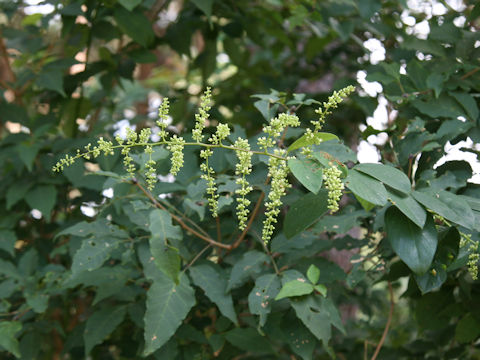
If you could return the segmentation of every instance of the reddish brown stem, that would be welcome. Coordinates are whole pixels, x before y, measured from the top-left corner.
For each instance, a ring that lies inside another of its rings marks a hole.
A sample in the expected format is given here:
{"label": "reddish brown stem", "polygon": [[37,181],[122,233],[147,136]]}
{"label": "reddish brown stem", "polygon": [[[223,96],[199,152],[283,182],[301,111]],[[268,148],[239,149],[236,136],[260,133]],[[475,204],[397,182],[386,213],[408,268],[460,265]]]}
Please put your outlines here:
{"label": "reddish brown stem", "polygon": [[468,72],[461,77],[461,80],[464,80],[473,75],[479,71],[480,71],[480,67],[478,67]]}
{"label": "reddish brown stem", "polygon": [[381,338],[371,359],[372,360],[376,360],[377,357],[382,347],[388,333],[392,318],[395,304],[394,302],[394,298],[393,289],[390,281],[388,282],[388,286],[390,297],[390,308],[388,317],[386,325]]}
{"label": "reddish brown stem", "polygon": [[221,233],[221,229],[219,217],[218,216],[214,219],[216,220],[217,238],[217,241],[220,242],[221,242],[221,237],[222,239]]}
{"label": "reddish brown stem", "polygon": [[266,195],[262,192],[257,202],[248,222],[246,227],[240,235],[238,239],[233,243],[232,248],[233,249],[237,248],[241,243],[245,237],[251,226],[258,213],[263,200],[265,196]]}
{"label": "reddish brown stem", "polygon": [[141,185],[136,181],[134,183],[149,199],[156,207],[161,209],[167,211],[172,218],[184,229],[199,238],[215,246],[229,250],[232,250],[232,245],[229,245],[218,242],[208,237],[201,234],[192,228],[185,224],[181,218],[171,213],[161,204]]}

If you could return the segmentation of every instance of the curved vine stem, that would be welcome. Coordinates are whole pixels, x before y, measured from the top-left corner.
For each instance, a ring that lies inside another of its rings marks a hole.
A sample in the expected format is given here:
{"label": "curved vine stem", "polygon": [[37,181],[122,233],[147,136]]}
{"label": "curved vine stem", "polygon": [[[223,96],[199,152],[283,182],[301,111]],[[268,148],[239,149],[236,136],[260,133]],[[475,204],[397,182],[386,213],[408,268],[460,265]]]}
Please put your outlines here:
{"label": "curved vine stem", "polygon": [[151,195],[143,186],[136,181],[132,182],[144,193],[155,206],[163,210],[167,211],[170,215],[182,228],[191,233],[197,237],[215,246],[229,250],[233,248],[231,245],[221,243],[214,240],[209,237],[202,234],[198,232],[189,226],[178,216],[170,212]]}
{"label": "curved vine stem", "polygon": [[388,317],[386,325],[379,343],[378,344],[372,357],[371,360],[376,360],[379,353],[382,347],[388,333],[392,318],[395,304],[394,302],[394,298],[393,289],[390,281],[388,281],[388,286],[390,297],[390,308]]}
{"label": "curved vine stem", "polygon": [[196,228],[199,232],[208,237],[208,233],[201,228],[198,224],[189,218],[182,212],[166,201],[158,200],[156,200],[167,208],[171,209],[171,211],[176,212],[184,221],[189,223]]}

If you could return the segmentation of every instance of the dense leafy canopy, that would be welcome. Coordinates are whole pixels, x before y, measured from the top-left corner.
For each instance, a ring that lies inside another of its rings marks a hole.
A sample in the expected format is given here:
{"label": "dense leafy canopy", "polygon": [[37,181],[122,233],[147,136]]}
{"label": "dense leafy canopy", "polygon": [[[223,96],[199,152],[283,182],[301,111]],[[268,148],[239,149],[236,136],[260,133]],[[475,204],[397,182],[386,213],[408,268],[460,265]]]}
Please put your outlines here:
{"label": "dense leafy canopy", "polygon": [[[2,358],[41,359],[82,359],[89,355],[101,359],[225,359],[242,358],[287,359],[372,358],[393,359],[463,359],[480,357],[480,287],[475,279],[480,237],[480,187],[470,180],[474,170],[466,160],[441,159],[452,145],[463,146],[464,158],[477,156],[480,139],[480,3],[466,0],[456,8],[444,1],[412,2],[364,0],[322,1],[120,0],[45,0],[36,8],[23,1],[0,1],[0,349]],[[207,85],[213,87],[213,104],[205,133],[214,134],[218,122],[230,125],[229,142],[246,137],[255,152],[261,129],[281,112],[296,113],[302,126],[286,130],[278,145],[295,158],[288,161],[290,187],[272,239],[266,246],[262,240],[264,201],[272,187],[267,180],[268,157],[256,154],[252,159],[252,172],[246,177],[252,186],[250,221],[245,231],[239,231],[236,216],[236,153],[217,148],[208,161],[216,173],[219,218],[210,217],[206,181],[201,178],[199,147],[185,147],[183,168],[172,180],[168,149],[158,145],[149,155],[132,149],[131,162],[138,170],[134,179],[126,175],[121,154],[78,160],[59,174],[51,172],[58,159],[100,139],[124,135],[126,123],[138,132],[151,127],[158,141],[156,122],[162,96],[169,96],[171,122],[166,130],[190,141],[200,97]],[[332,92],[353,84],[359,89],[328,117],[323,129],[312,138],[302,134]],[[338,213],[330,214],[324,173],[331,167],[337,168],[345,188]],[[375,144],[381,164],[359,163],[355,150],[368,141]],[[153,158],[160,181],[148,192],[145,175]],[[378,105],[387,112],[384,123],[376,126],[370,119]],[[364,77],[383,90],[370,94],[361,87]],[[368,47],[381,43],[380,60]],[[312,147],[311,157],[301,156],[301,147]]]}

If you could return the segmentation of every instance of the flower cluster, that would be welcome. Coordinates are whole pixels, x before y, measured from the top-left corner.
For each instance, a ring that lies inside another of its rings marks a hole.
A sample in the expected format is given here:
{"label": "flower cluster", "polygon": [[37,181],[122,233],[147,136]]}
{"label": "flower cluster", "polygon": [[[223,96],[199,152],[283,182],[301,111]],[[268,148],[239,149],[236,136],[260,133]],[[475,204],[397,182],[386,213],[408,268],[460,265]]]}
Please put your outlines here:
{"label": "flower cluster", "polygon": [[215,172],[213,168],[209,166],[208,159],[213,153],[213,151],[209,149],[205,149],[200,151],[200,157],[206,161],[200,165],[200,169],[205,173],[200,176],[207,181],[207,189],[206,191],[209,196],[208,200],[211,212],[213,217],[218,217],[218,200],[219,196],[217,192],[217,187],[215,183],[215,177],[214,179]]}
{"label": "flower cluster", "polygon": [[177,137],[177,135],[173,135],[170,140],[167,148],[171,153],[171,166],[170,173],[175,176],[180,170],[183,166],[184,162],[184,156],[183,151],[185,144],[185,140],[181,137]]}
{"label": "flower cluster", "polygon": [[258,139],[258,143],[260,147],[264,149],[264,151],[268,151],[268,148],[275,146],[276,139],[280,137],[285,128],[288,126],[296,127],[300,125],[299,119],[296,115],[283,113],[274,118],[273,118],[268,126],[263,127],[263,131],[269,136],[267,137],[263,136]]}
{"label": "flower cluster", "polygon": [[248,207],[251,202],[246,197],[253,189],[246,180],[246,176],[250,174],[252,170],[252,165],[251,161],[252,155],[248,141],[239,137],[234,144],[236,155],[238,159],[238,163],[236,165],[235,175],[240,176],[236,179],[236,183],[242,187],[234,192],[239,196],[237,199],[237,205],[236,209],[239,222],[239,230],[245,230],[249,212]]}
{"label": "flower cluster", "polygon": [[105,156],[114,154],[112,141],[107,141],[101,136],[98,141],[96,146],[92,147],[91,143],[87,144],[84,148],[85,152],[82,154],[78,148],[77,151],[76,156],[73,157],[67,154],[64,158],[60,159],[53,167],[52,170],[55,172],[60,172],[64,170],[64,167],[72,165],[75,161],[77,159],[82,157],[87,160],[98,157],[102,152]]}
{"label": "flower cluster", "polygon": [[480,259],[480,255],[478,250],[479,246],[479,242],[471,239],[471,235],[460,232],[461,239],[459,246],[462,247],[469,245],[469,253],[467,265],[468,266],[468,270],[473,280],[478,280],[478,263]]}
{"label": "flower cluster", "polygon": [[207,87],[206,91],[204,93],[201,97],[201,102],[198,114],[195,114],[196,124],[195,122],[195,127],[192,131],[192,137],[195,141],[200,142],[204,139],[202,133],[206,123],[209,117],[209,112],[211,108],[210,104],[211,102],[211,88]]}
{"label": "flower cluster", "polygon": [[168,118],[169,108],[169,98],[165,97],[162,102],[159,109],[159,118],[156,122],[160,129],[158,136],[164,141],[166,140],[167,134],[166,130],[167,124],[166,122]]}
{"label": "flower cluster", "polygon": [[[266,218],[263,223],[262,239],[266,245],[272,237],[275,227],[274,223],[277,223],[277,219],[282,203],[281,198],[286,194],[286,190],[291,186],[288,181],[287,177],[289,170],[286,160],[283,160],[276,157],[270,157],[269,162],[269,170],[268,175],[271,179],[271,188],[268,196],[268,200],[265,204],[266,210],[265,214]],[[278,156],[286,156],[286,150],[282,149],[275,149],[274,154]]]}
{"label": "flower cluster", "polygon": [[341,196],[344,189],[344,185],[340,178],[341,174],[342,174],[340,170],[335,166],[331,163],[329,163],[330,167],[324,170],[323,174],[323,178],[325,181],[325,186],[328,190],[328,207],[332,213],[339,210],[338,200],[339,201]]}
{"label": "flower cluster", "polygon": [[209,139],[209,143],[210,142],[215,145],[220,145],[222,140],[226,139],[230,134],[230,130],[227,124],[218,124],[217,126],[216,133],[212,135]]}
{"label": "flower cluster", "polygon": [[480,255],[478,252],[478,242],[473,242],[475,243],[471,245],[469,249],[471,252],[469,255],[467,264],[469,272],[470,273],[473,280],[477,280],[478,278],[478,263],[480,259]]}
{"label": "flower cluster", "polygon": [[[332,95],[328,98],[327,102],[323,102],[323,109],[320,107],[314,111],[319,115],[319,120],[312,120],[311,123],[314,127],[313,131],[310,129],[306,129],[305,135],[307,139],[312,143],[317,145],[321,142],[321,138],[316,135],[321,131],[326,120],[326,117],[331,114],[333,109],[336,109],[341,102],[351,93],[355,90],[355,87],[350,85],[338,91],[334,91]],[[306,147],[302,149],[302,153],[306,156],[310,156],[312,151],[310,147]]]}
{"label": "flower cluster", "polygon": [[[262,128],[265,134],[257,140],[261,151],[252,151],[247,139],[238,138],[232,146],[221,143],[231,134],[228,124],[219,124],[208,140],[209,144],[201,143],[204,137],[203,132],[208,120],[211,101],[211,91],[209,87],[201,97],[199,113],[195,115],[196,122],[192,134],[193,142],[186,142],[183,137],[175,135],[169,137],[167,131],[167,124],[169,109],[169,99],[165,97],[159,109],[159,118],[156,123],[160,129],[158,134],[161,141],[150,143],[151,129],[145,128],[138,133],[130,128],[126,128],[126,138],[116,137],[118,144],[114,146],[112,142],[100,138],[96,146],[88,144],[82,154],[79,150],[74,157],[67,155],[54,166],[54,171],[61,171],[79,158],[91,159],[97,157],[101,154],[110,155],[119,147],[123,156],[123,164],[128,174],[133,177],[136,170],[131,153],[131,149],[138,146],[143,148],[148,157],[145,166],[145,180],[148,188],[152,190],[157,182],[156,163],[153,159],[153,146],[165,145],[171,154],[171,166],[170,173],[176,176],[184,164],[184,146],[189,145],[201,146],[200,157],[204,160],[200,167],[202,173],[201,178],[207,181],[207,190],[209,207],[213,217],[218,217],[218,201],[219,197],[215,180],[215,170],[208,164],[215,148],[234,150],[238,161],[235,167],[236,182],[240,187],[234,191],[237,196],[236,211],[240,230],[247,229],[250,201],[247,197],[253,188],[246,179],[252,173],[252,157],[254,153],[269,156],[268,175],[271,185],[265,205],[266,209],[263,223],[262,240],[267,244],[273,235],[282,203],[282,199],[290,185],[287,178],[289,172],[287,151],[279,148],[272,150],[287,127],[296,127],[300,125],[299,119],[295,114],[281,113]],[[338,202],[345,187],[340,179],[341,171],[330,162],[330,167],[324,171],[325,186],[328,190],[328,207],[333,212],[338,210]],[[307,129],[306,136],[314,138],[325,122],[325,118],[354,88],[350,86],[333,94],[316,112],[321,116],[318,121],[311,121],[315,129]],[[470,248],[472,252],[469,258],[469,266],[472,276],[477,276],[476,267],[479,257],[478,252],[473,250],[473,244]],[[306,141],[311,145],[317,141]]]}

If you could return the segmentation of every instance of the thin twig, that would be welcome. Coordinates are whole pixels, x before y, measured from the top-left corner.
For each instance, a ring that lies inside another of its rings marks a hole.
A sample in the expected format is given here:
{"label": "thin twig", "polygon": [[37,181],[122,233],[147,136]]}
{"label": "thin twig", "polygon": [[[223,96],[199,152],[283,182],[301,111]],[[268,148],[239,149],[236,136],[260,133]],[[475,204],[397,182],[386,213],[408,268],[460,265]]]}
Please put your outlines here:
{"label": "thin twig", "polygon": [[0,54],[3,58],[5,62],[5,71],[7,74],[8,81],[15,82],[16,78],[16,76],[10,65],[10,61],[9,63],[10,58],[6,48],[5,43],[3,39],[3,35],[1,31],[0,32]]}
{"label": "thin twig", "polygon": [[279,275],[280,275],[280,272],[278,267],[272,254],[269,250],[265,243],[257,233],[257,235],[265,251],[270,258],[274,269],[276,274]]}
{"label": "thin twig", "polygon": [[232,246],[232,250],[238,247],[245,237],[251,226],[258,213],[263,200],[265,196],[265,192],[262,192],[258,199],[254,209],[251,215],[246,227]]}
{"label": "thin twig", "polygon": [[170,204],[166,201],[160,200],[156,200],[158,201],[164,205],[166,207],[167,207],[178,214],[180,215],[183,220],[184,221],[189,223],[196,228],[199,232],[208,237],[209,236],[207,232],[202,229],[197,223],[189,218],[182,212]]}
{"label": "thin twig", "polygon": [[477,72],[480,71],[480,67],[478,67],[470,71],[463,75],[463,76],[459,79],[464,80],[473,75]]}
{"label": "thin twig", "polygon": [[221,234],[221,230],[219,217],[218,216],[214,219],[216,220],[217,238],[217,241],[220,242],[221,242],[222,237]]}
{"label": "thin twig", "polygon": [[203,248],[186,266],[182,271],[182,273],[185,273],[187,269],[193,265],[200,257],[204,252],[212,246],[212,244],[209,244]]}
{"label": "thin twig", "polygon": [[388,333],[392,318],[395,304],[394,302],[394,298],[393,289],[390,281],[388,281],[388,286],[390,297],[390,308],[388,317],[386,325],[381,338],[371,359],[371,360],[375,360],[377,357],[385,340]]}
{"label": "thin twig", "polygon": [[163,210],[167,211],[171,217],[184,229],[191,233],[197,237],[211,244],[228,250],[232,249],[232,245],[227,245],[216,241],[198,232],[184,223],[182,219],[174,214],[168,212],[164,206],[157,201],[146,189],[136,181],[132,182],[144,193],[155,206]]}

